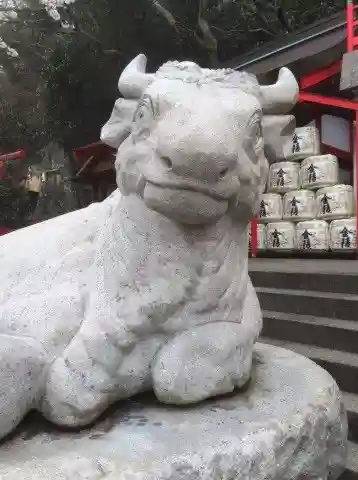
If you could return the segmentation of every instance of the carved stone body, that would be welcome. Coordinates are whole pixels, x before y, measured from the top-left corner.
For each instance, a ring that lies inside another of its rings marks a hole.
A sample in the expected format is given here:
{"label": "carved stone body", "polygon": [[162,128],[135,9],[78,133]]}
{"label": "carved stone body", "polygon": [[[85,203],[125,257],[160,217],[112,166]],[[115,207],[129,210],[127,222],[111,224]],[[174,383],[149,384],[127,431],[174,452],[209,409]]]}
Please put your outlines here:
{"label": "carved stone body", "polygon": [[296,81],[288,70],[282,69],[276,85],[260,87],[255,77],[228,70],[210,71],[188,62],[166,64],[154,75],[145,75],[145,56],[138,56],[121,75],[119,87],[126,99],[118,100],[109,121],[102,130],[103,140],[119,149],[116,162],[118,190],[104,202],[0,238],[0,436],[9,433],[31,408],[39,409],[49,419],[60,425],[79,426],[91,423],[113,402],[152,388],[164,403],[187,404],[232,391],[247,382],[250,375],[253,345],[260,332],[262,320],[257,298],[247,270],[248,222],[259,209],[259,195],[266,181],[268,166],[265,151],[275,160],[282,159],[293,134],[294,118],[284,114],[294,105],[298,90]]}

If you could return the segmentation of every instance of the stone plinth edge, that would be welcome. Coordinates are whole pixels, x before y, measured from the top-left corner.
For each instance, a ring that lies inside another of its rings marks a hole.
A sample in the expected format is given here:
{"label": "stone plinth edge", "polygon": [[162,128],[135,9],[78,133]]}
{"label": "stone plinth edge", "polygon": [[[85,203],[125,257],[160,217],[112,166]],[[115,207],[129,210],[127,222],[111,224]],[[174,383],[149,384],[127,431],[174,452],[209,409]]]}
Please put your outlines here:
{"label": "stone plinth edge", "polygon": [[344,470],[347,452],[347,422],[338,387],[332,377],[324,370],[308,359],[287,350],[257,343],[251,384],[242,391],[227,397],[218,398],[190,408],[169,407],[159,404],[151,394],[120,403],[92,428],[78,432],[60,432],[47,424],[32,420],[25,421],[12,438],[0,445],[0,479],[5,480],[99,480],[176,480],[189,479],[198,480],[229,479],[281,480],[322,479],[336,480]]}

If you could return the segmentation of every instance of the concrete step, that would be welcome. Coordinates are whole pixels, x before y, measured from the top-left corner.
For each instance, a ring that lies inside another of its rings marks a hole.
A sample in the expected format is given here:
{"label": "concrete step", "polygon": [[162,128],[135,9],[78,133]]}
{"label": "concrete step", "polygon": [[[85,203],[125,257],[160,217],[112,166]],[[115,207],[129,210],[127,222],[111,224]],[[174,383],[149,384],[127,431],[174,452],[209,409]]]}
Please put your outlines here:
{"label": "concrete step", "polygon": [[348,448],[349,448],[348,454],[348,458],[346,467],[346,471],[343,474],[339,479],[340,480],[358,480],[358,445],[357,443],[349,442]]}
{"label": "concrete step", "polygon": [[256,287],[256,291],[258,295],[262,309],[272,311],[277,311],[296,314],[348,320],[354,320],[358,319],[357,315],[358,309],[358,295],[337,293],[321,292],[309,290],[280,289],[261,287]]}
{"label": "concrete step", "polygon": [[358,355],[355,354],[308,345],[269,338],[265,337],[261,337],[260,342],[275,345],[290,350],[312,359],[316,363],[329,372],[336,380],[341,390],[349,393],[358,394]]}
{"label": "concrete step", "polygon": [[250,275],[253,285],[258,287],[284,289],[287,288],[295,290],[303,290],[325,292],[331,292],[333,289],[335,293],[352,294],[356,294],[358,290],[358,264],[356,274],[329,273],[309,272],[305,272],[305,263],[303,263],[300,270],[291,272],[286,271],[256,270],[250,269]]}
{"label": "concrete step", "polygon": [[288,341],[294,341],[298,343],[313,345],[320,347],[354,353],[358,353],[358,322],[346,320],[339,320],[332,318],[315,317],[310,315],[303,315],[263,310],[264,324],[262,334],[265,337]]}

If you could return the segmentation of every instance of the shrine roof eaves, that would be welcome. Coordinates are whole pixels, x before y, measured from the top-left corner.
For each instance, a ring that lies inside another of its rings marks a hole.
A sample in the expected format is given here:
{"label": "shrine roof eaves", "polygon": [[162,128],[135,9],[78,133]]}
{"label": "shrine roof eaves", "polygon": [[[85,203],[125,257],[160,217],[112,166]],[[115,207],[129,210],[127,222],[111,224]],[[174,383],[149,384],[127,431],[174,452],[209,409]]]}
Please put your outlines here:
{"label": "shrine roof eaves", "polygon": [[322,52],[333,49],[343,43],[346,37],[346,12],[342,11],[319,21],[298,31],[282,35],[278,38],[229,61],[222,64],[222,67],[230,67],[236,69],[242,69],[258,75],[268,72],[302,59],[309,58]]}

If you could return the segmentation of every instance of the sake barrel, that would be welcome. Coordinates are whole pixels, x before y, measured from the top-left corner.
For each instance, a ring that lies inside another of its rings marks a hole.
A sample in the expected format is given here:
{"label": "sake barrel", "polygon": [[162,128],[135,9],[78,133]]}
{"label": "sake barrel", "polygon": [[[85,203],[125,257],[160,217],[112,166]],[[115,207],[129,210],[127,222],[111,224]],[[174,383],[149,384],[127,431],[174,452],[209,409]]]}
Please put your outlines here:
{"label": "sake barrel", "polygon": [[272,250],[294,250],[295,246],[295,225],[291,222],[275,222],[267,224],[266,229],[266,245],[267,249]]}
{"label": "sake barrel", "polygon": [[270,192],[285,193],[291,190],[295,190],[300,187],[299,176],[299,170],[300,168],[298,163],[290,162],[279,162],[271,164],[269,172],[268,191]]}
{"label": "sake barrel", "polygon": [[299,222],[296,227],[296,243],[297,249],[304,251],[319,250],[321,251],[328,250],[329,246],[329,230],[328,223],[323,220],[311,220],[307,221]]}
{"label": "sake barrel", "polygon": [[285,194],[283,202],[283,218],[288,220],[295,221],[301,221],[314,219],[316,215],[316,208],[315,193],[309,190],[296,190]]}
{"label": "sake barrel", "polygon": [[259,215],[261,223],[267,223],[282,220],[282,199],[281,195],[277,194],[268,193],[266,194],[262,194],[260,198],[260,210]]}
{"label": "sake barrel", "polygon": [[[266,226],[262,224],[257,224],[257,246],[258,250],[265,250],[266,248]],[[251,228],[250,226],[249,235],[249,249],[251,250],[252,245],[251,240],[252,242],[252,235]]]}
{"label": "sake barrel", "polygon": [[317,211],[317,217],[321,219],[332,219],[346,218],[352,216],[354,213],[354,200],[353,189],[351,185],[346,185],[341,184],[323,188],[317,191],[316,197]]}
{"label": "sake barrel", "polygon": [[331,222],[329,236],[330,240],[330,247],[333,251],[350,250],[356,250],[356,217],[351,217],[351,218],[335,220]]}
{"label": "sake barrel", "polygon": [[299,127],[301,128],[296,128],[293,137],[292,152],[288,159],[294,161],[301,160],[311,156],[320,155],[320,144],[319,131],[314,127]]}
{"label": "sake barrel", "polygon": [[300,174],[301,186],[305,189],[310,189],[314,190],[320,188],[337,184],[339,180],[339,174],[338,161],[336,156],[328,154],[329,155],[312,156],[307,158],[301,163]]}

